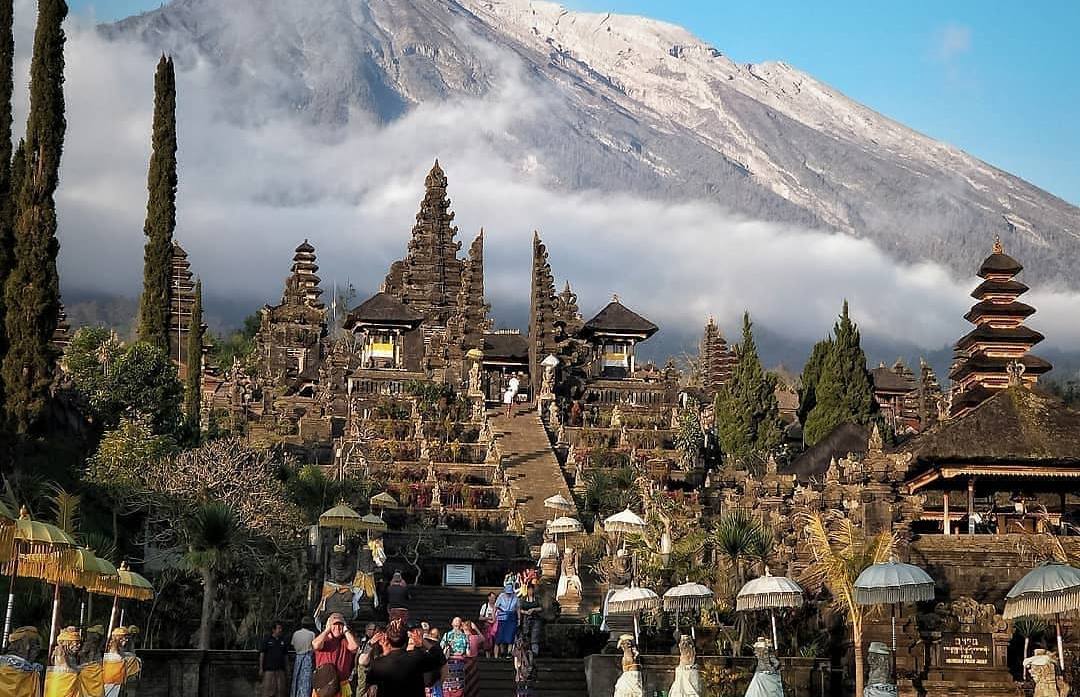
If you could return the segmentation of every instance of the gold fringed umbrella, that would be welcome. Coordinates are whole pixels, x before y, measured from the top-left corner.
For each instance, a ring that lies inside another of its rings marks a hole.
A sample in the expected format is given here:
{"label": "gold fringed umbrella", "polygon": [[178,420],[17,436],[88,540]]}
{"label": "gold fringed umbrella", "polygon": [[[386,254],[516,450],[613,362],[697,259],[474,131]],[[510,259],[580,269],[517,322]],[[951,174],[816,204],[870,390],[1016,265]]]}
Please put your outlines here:
{"label": "gold fringed umbrella", "polygon": [[370,513],[360,518],[360,526],[356,529],[361,529],[370,532],[385,532],[388,528],[387,524],[378,516]]}
{"label": "gold fringed umbrella", "polygon": [[16,525],[16,516],[14,516],[6,505],[0,502],[0,563],[6,562],[11,559]]}
{"label": "gold fringed umbrella", "polygon": [[383,508],[384,509],[395,509],[399,507],[397,500],[389,493],[384,491],[370,498],[370,505]]}
{"label": "gold fringed umbrella", "polygon": [[126,561],[121,563],[118,572],[118,582],[115,590],[113,607],[110,617],[109,627],[106,636],[111,636],[113,630],[116,625],[116,619],[120,599],[127,599],[141,601],[153,600],[155,593],[153,585],[143,576],[130,570]]}
{"label": "gold fringed umbrella", "polygon": [[12,553],[0,571],[11,578],[3,635],[0,639],[0,645],[6,645],[11,629],[14,601],[14,580],[19,577],[43,580],[53,583],[64,582],[70,572],[65,567],[66,555],[77,546],[74,539],[61,529],[49,524],[32,520],[27,509],[23,507],[14,527]]}
{"label": "gold fringed umbrella", "polygon": [[53,581],[54,593],[49,649],[51,650],[58,623],[61,587],[67,585],[86,590],[90,593],[103,594],[112,594],[118,582],[118,571],[110,562],[95,555],[93,551],[84,547],[69,550],[65,557],[64,572]]}
{"label": "gold fringed umbrella", "polygon": [[362,530],[366,528],[359,513],[352,509],[344,501],[340,501],[337,505],[321,514],[319,518],[319,526],[326,528],[334,528],[354,530]]}

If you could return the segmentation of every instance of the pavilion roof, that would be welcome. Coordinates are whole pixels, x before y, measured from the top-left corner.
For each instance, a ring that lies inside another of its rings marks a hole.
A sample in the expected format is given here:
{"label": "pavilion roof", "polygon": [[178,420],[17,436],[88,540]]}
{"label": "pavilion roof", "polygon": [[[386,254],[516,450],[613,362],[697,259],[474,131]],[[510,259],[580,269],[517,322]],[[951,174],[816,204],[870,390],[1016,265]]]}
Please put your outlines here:
{"label": "pavilion roof", "polygon": [[852,454],[865,454],[868,450],[869,432],[865,427],[855,423],[847,422],[836,427],[824,438],[806,450],[791,462],[779,469],[779,474],[795,475],[798,480],[804,481],[813,477],[819,477],[825,474],[833,458],[840,459]]}
{"label": "pavilion roof", "polygon": [[917,384],[914,378],[909,374],[902,374],[898,373],[892,368],[884,366],[880,366],[871,370],[875,390],[881,392],[896,392],[905,393],[913,391],[917,388]]}
{"label": "pavilion roof", "polygon": [[1080,475],[1080,413],[1068,407],[1055,396],[1023,386],[1014,386],[998,391],[964,416],[944,422],[908,441],[899,450],[913,455],[922,466],[915,469],[923,470],[947,463],[1002,463],[1016,465],[1049,465],[1073,469]]}
{"label": "pavilion roof", "polygon": [[583,334],[610,333],[643,334],[647,339],[658,330],[658,326],[631,310],[616,299],[614,299],[591,319],[586,322],[583,329]]}
{"label": "pavilion roof", "polygon": [[357,323],[380,324],[403,324],[416,327],[425,319],[423,315],[413,310],[394,297],[384,292],[379,292],[352,310],[346,321],[346,328],[353,328]]}
{"label": "pavilion roof", "polygon": [[514,359],[528,361],[529,347],[527,340],[520,333],[488,333],[483,336],[484,344],[484,359]]}
{"label": "pavilion roof", "polygon": [[995,251],[982,262],[978,274],[980,277],[985,278],[990,275],[1003,274],[1015,275],[1023,271],[1023,267],[1019,262],[1003,252]]}

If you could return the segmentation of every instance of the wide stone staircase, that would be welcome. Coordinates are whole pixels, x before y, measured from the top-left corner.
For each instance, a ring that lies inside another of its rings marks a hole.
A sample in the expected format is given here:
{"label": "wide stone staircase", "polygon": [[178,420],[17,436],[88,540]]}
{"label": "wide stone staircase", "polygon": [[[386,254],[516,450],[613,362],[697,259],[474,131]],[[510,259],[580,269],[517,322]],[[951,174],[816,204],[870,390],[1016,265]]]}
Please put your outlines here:
{"label": "wide stone staircase", "polygon": [[[588,693],[584,670],[584,661],[580,659],[558,659],[541,657],[535,662],[531,694],[535,697],[585,697]],[[515,671],[512,659],[480,659],[478,667],[479,675],[479,690],[478,697],[512,697],[515,693]]]}
{"label": "wide stone staircase", "polygon": [[508,418],[501,413],[492,413],[492,425],[495,431],[514,495],[519,505],[527,529],[526,533],[532,543],[538,543],[546,522],[552,513],[544,508],[544,499],[559,493],[572,502],[572,496],[544,426],[533,404],[517,411],[515,416]]}
{"label": "wide stone staircase", "polygon": [[480,606],[486,601],[489,592],[501,593],[501,587],[478,587],[474,588],[462,587],[426,586],[413,586],[412,591],[412,599],[410,603],[410,617],[418,621],[426,621],[443,630],[449,627],[452,617],[459,616],[465,619],[477,620]]}

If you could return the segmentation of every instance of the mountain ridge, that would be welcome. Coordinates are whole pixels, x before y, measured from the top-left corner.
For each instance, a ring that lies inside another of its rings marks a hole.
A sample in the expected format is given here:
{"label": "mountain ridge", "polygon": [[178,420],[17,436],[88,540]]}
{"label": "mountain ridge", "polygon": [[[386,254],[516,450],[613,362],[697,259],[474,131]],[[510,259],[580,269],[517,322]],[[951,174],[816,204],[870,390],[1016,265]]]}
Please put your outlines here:
{"label": "mountain ridge", "polygon": [[387,124],[421,104],[464,98],[488,98],[506,78],[507,62],[528,91],[545,97],[537,113],[492,136],[495,148],[523,172],[556,189],[631,193],[663,200],[710,200],[746,217],[868,238],[901,262],[938,261],[967,278],[997,234],[1039,284],[1078,287],[1070,268],[1080,254],[1080,209],[951,145],[940,143],[858,103],[823,82],[781,61],[740,65],[681,27],[648,18],[572,11],[549,2],[477,0],[262,0],[176,0],[162,8],[101,28],[110,39],[132,38],[177,55],[179,64],[208,60],[235,92],[234,118],[259,120],[287,114],[332,129],[360,116]]}

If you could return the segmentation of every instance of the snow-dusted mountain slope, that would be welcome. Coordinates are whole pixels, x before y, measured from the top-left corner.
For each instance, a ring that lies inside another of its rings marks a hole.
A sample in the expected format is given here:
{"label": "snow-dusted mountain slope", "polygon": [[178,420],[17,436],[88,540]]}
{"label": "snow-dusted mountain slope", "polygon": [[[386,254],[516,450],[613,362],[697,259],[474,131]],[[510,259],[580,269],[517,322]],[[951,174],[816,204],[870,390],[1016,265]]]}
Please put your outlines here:
{"label": "snow-dusted mountain slope", "polygon": [[161,9],[102,28],[111,37],[133,37],[176,54],[181,63],[200,57],[212,62],[232,88],[236,118],[263,119],[276,112],[299,112],[315,124],[341,124],[359,113],[389,122],[419,103],[493,93],[508,73],[518,76],[529,90],[544,97],[541,116],[519,121],[494,140],[501,153],[555,187],[629,191],[664,199],[711,199],[750,217],[835,230],[873,240],[901,260],[940,260],[967,277],[997,233],[1029,269],[1029,278],[1077,287],[1072,268],[1080,258],[1080,210],[1024,181],[880,115],[783,62],[739,65],[681,28],[641,17],[573,12],[553,3],[518,0],[176,0]]}

